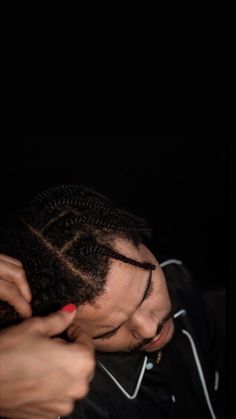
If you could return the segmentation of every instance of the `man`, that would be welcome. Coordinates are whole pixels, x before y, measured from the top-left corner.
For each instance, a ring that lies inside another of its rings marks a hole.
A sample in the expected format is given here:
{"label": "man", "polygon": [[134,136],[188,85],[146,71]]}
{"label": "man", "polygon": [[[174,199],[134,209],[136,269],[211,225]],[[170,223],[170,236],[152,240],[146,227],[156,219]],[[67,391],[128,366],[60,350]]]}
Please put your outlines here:
{"label": "man", "polygon": [[[222,342],[218,337],[210,316],[205,307],[199,291],[180,261],[156,258],[146,245],[150,231],[145,221],[125,211],[101,195],[81,186],[68,185],[51,188],[35,199],[21,215],[20,219],[14,220],[3,232],[4,251],[18,258],[23,262],[33,295],[32,306],[33,314],[43,315],[53,311],[61,304],[73,303],[78,307],[73,321],[67,332],[70,339],[75,340],[83,330],[93,341],[97,354],[97,369],[87,398],[77,404],[70,418],[189,418],[198,419],[221,417],[218,392],[222,390],[222,352],[220,346]],[[16,314],[5,306],[2,324],[19,321]]]}

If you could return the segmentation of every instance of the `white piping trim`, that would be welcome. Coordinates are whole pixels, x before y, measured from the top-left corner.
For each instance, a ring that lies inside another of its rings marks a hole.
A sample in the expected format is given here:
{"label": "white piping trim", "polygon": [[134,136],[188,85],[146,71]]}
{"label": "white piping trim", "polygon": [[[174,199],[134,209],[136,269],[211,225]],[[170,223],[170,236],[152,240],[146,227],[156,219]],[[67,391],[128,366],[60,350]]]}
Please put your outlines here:
{"label": "white piping trim", "polygon": [[160,267],[163,267],[173,263],[175,264],[182,265],[182,261],[180,260],[174,259],[170,259],[166,261],[165,261],[161,263],[160,262]]}
{"label": "white piping trim", "polygon": [[180,310],[173,315],[174,318],[176,318],[180,316],[186,315],[186,310],[184,309],[182,309]]}
{"label": "white piping trim", "polygon": [[[127,398],[131,400],[136,398],[137,395],[140,387],[145,370],[148,359],[148,358],[149,357],[145,356],[143,364],[139,378],[134,392],[132,396],[128,393],[126,391],[121,385],[110,372],[101,362],[99,362],[100,366],[104,369],[109,376],[114,382],[117,386]],[[174,316],[176,318],[181,315],[185,315],[187,310],[183,309],[175,313]]]}
{"label": "white piping trim", "polygon": [[143,376],[145,372],[146,365],[148,358],[149,357],[145,356],[141,372],[135,389],[133,395],[130,395],[113,376],[105,366],[100,362],[99,363],[101,366],[106,372],[114,382],[121,391],[127,398],[131,400],[135,399],[137,395],[142,382]]}
{"label": "white piping trim", "polygon": [[214,390],[217,391],[219,387],[219,373],[216,369],[215,374],[215,379],[214,386]]}
{"label": "white piping trim", "polygon": [[191,347],[194,357],[198,372],[202,386],[203,390],[206,400],[209,410],[213,419],[217,419],[213,410],[209,396],[203,372],[199,357],[197,351],[195,343],[191,335],[186,330],[182,329],[182,333],[186,335],[190,343]]}

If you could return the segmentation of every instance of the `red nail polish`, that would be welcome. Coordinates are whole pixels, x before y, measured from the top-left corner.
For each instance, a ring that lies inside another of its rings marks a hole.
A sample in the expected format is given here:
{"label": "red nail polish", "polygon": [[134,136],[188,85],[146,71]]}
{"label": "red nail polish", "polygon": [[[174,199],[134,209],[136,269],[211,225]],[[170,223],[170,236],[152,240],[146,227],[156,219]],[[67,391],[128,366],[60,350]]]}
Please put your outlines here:
{"label": "red nail polish", "polygon": [[63,311],[67,311],[65,312],[71,313],[75,311],[76,310],[76,306],[75,305],[70,303],[71,304],[68,304],[62,307],[61,310]]}

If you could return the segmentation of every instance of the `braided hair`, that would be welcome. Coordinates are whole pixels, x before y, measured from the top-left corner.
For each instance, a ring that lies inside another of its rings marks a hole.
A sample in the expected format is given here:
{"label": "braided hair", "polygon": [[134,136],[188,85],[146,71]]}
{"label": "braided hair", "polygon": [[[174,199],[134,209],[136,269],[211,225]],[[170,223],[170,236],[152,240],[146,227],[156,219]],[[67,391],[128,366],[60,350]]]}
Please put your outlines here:
{"label": "braided hair", "polygon": [[[151,263],[142,263],[127,257],[113,248],[115,238],[124,238],[129,240],[137,247],[151,232],[146,221],[133,215],[115,204],[106,197],[84,186],[78,185],[60,185],[52,187],[39,195],[16,217],[12,218],[5,226],[0,226],[0,252],[18,258],[23,263],[32,293],[32,307],[34,315],[45,315],[68,303],[73,303],[77,306],[86,302],[93,303],[104,291],[111,258],[145,269],[156,269]],[[0,325],[7,325],[20,320],[17,314],[6,302],[0,302]]]}

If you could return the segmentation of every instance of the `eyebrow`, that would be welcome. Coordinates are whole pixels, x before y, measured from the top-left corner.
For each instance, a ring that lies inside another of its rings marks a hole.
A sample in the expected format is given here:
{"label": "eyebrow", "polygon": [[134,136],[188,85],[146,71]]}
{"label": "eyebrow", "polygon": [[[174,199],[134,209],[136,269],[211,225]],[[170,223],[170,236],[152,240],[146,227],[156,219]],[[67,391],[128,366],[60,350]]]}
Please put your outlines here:
{"label": "eyebrow", "polygon": [[[143,296],[141,300],[137,306],[135,310],[139,307],[140,307],[143,302],[146,298],[148,294],[151,285],[152,277],[152,270],[150,270],[148,276],[147,282]],[[113,329],[109,331],[102,334],[97,335],[91,338],[93,339],[97,339],[102,338],[112,333],[112,334],[116,332],[126,321],[125,321],[120,324],[120,325]]]}

